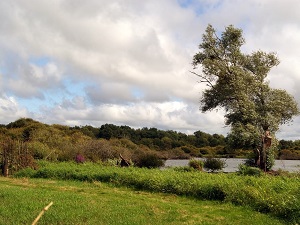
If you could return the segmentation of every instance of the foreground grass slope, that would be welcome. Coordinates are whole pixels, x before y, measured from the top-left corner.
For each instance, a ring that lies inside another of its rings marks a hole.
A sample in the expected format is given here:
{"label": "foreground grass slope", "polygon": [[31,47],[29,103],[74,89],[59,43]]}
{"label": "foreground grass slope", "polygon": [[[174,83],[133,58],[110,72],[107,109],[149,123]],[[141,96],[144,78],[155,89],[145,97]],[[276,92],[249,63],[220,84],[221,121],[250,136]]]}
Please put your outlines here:
{"label": "foreground grass slope", "polygon": [[243,206],[250,207],[259,212],[267,213],[290,222],[300,222],[300,178],[298,174],[290,177],[286,176],[274,176],[266,175],[259,177],[241,176],[234,174],[213,174],[197,172],[187,172],[170,169],[166,170],[133,168],[122,168],[89,163],[84,164],[66,163],[44,163],[38,171],[28,170],[21,171],[15,176],[20,176],[38,178],[50,178],[54,179],[107,182],[119,186],[133,187],[137,190],[145,190],[155,192],[160,192],[194,197],[195,199],[208,200],[216,200]]}
{"label": "foreground grass slope", "polygon": [[134,190],[126,188],[117,188],[113,185],[99,182],[89,182],[67,181],[44,179],[33,179],[23,178],[17,179],[0,177],[0,224],[10,225],[11,224],[30,224],[44,207],[50,202],[54,203],[48,211],[43,215],[38,224],[62,224],[66,225],[71,224],[119,225],[126,224],[135,225],[154,224],[158,224],[162,225],[167,224],[191,224],[216,225],[221,224],[240,225],[252,224],[263,225],[277,225],[286,223],[279,220],[243,207],[238,207],[228,203],[221,203],[214,201],[202,201],[174,195],[159,193],[152,193]]}

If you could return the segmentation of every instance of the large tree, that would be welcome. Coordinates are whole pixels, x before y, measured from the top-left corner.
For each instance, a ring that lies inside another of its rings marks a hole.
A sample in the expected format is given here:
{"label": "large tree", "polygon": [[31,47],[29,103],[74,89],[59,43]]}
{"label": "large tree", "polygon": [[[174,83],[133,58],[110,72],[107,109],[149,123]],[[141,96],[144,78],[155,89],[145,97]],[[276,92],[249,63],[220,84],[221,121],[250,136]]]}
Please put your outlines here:
{"label": "large tree", "polygon": [[[194,55],[193,61],[194,71],[191,71],[200,78],[200,82],[204,83],[208,86],[203,92],[200,103],[202,112],[209,111],[218,108],[223,108],[225,111],[225,123],[231,127],[231,132],[229,136],[234,142],[238,146],[244,145],[253,146],[257,154],[256,163],[263,169],[270,169],[272,163],[268,164],[267,155],[271,155],[271,140],[275,140],[275,132],[278,131],[280,125],[291,121],[293,116],[297,115],[299,112],[296,102],[293,97],[284,90],[276,89],[271,88],[266,78],[272,67],[277,66],[279,61],[275,53],[267,53],[260,51],[253,52],[247,55],[240,50],[245,41],[242,34],[242,30],[229,25],[219,36],[215,29],[210,25],[208,25],[199,46],[199,52]],[[274,147],[275,141],[272,142]],[[199,73],[197,69],[201,69]]]}

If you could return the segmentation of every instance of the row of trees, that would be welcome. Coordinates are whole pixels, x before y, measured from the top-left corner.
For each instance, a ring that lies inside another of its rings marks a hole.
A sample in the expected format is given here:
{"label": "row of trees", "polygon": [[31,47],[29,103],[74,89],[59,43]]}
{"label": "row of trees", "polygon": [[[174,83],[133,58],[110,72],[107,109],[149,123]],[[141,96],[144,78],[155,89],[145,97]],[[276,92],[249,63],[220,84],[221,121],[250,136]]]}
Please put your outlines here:
{"label": "row of trees", "polygon": [[[28,118],[22,118],[8,124],[0,126],[0,140],[5,142],[9,138],[20,141],[27,142],[36,149],[37,157],[40,153],[40,158],[45,157],[45,154],[50,154],[48,158],[52,157],[50,153],[55,150],[62,149],[66,152],[74,152],[86,145],[87,141],[92,146],[96,141],[100,141],[109,143],[113,143],[121,140],[125,148],[133,149],[138,146],[154,150],[161,153],[176,149],[176,151],[185,157],[192,156],[198,156],[210,154],[216,154],[226,156],[230,154],[234,157],[244,151],[246,152],[253,149],[253,145],[235,146],[230,145],[229,138],[222,135],[216,134],[212,135],[201,131],[197,131],[190,135],[179,132],[169,130],[169,131],[158,130],[157,128],[150,128],[134,129],[128,126],[119,126],[111,124],[105,124],[98,128],[90,126],[78,126],[72,127],[60,125],[49,125],[38,122]],[[281,140],[279,143],[279,150],[285,150],[296,151],[300,150],[300,141],[291,141]]]}
{"label": "row of trees", "polygon": [[107,139],[114,138],[126,138],[132,141],[136,144],[142,144],[154,149],[161,150],[165,150],[177,147],[184,146],[194,146],[198,148],[208,146],[214,147],[220,145],[224,146],[226,143],[225,137],[223,135],[215,134],[211,135],[207,133],[199,131],[195,131],[193,135],[189,135],[171,130],[167,131],[159,130],[156,128],[150,128],[134,129],[127,126],[118,126],[111,124],[105,124],[100,127],[99,133],[98,137]]}
{"label": "row of trees", "polygon": [[[215,134],[211,135],[204,132],[198,131],[191,135],[189,135],[174,131],[164,131],[153,128],[134,129],[127,126],[118,126],[111,124],[105,124],[98,128],[90,126],[72,127],[60,125],[49,125],[38,122],[28,118],[22,118],[8,124],[0,126],[0,165],[2,169],[2,173],[7,175],[9,169],[10,173],[19,168],[30,166],[30,167],[36,167],[34,160],[41,159],[55,161],[67,161],[76,159],[79,155],[80,160],[86,160],[94,162],[113,160],[118,159],[121,153],[126,159],[130,159],[137,165],[143,165],[150,166],[154,163],[158,163],[157,159],[180,158],[189,158],[207,156],[212,156],[233,157],[247,154],[251,146],[248,146],[244,149],[234,149],[229,146],[227,140],[224,136]],[[281,140],[279,143],[281,148],[279,155],[286,158],[295,159],[300,155],[300,141],[289,141]]]}
{"label": "row of trees", "polygon": [[[53,125],[51,126],[43,124],[28,118],[23,118],[13,122],[12,122],[7,125],[2,125],[2,134],[7,134],[14,138],[25,141],[36,139],[42,133],[46,130],[56,129],[62,132],[63,136],[71,136],[75,133],[79,133],[87,137],[94,139],[104,139],[108,140],[113,139],[127,139],[138,145],[143,145],[155,150],[167,150],[178,147],[185,146],[191,146],[199,148],[208,146],[213,147],[226,145],[226,139],[223,135],[215,134],[212,135],[201,131],[197,131],[190,135],[175,131],[170,130],[166,131],[160,130],[156,128],[149,128],[145,127],[140,129],[135,129],[128,126],[119,126],[112,124],[105,124],[98,128],[91,126],[79,126],[71,127],[59,125]],[[52,131],[50,132],[54,133],[56,132]]]}

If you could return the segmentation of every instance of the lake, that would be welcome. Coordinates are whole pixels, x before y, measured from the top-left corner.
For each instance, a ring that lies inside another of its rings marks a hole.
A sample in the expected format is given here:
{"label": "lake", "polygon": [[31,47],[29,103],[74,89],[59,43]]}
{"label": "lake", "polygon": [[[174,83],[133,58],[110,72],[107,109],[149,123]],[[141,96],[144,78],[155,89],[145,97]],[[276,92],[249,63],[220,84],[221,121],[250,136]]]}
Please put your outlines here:
{"label": "lake", "polygon": [[[275,170],[281,169],[286,171],[293,172],[300,172],[300,160],[275,160],[275,164],[272,169]],[[228,158],[223,158],[225,161],[227,165],[223,170],[225,172],[234,172],[238,170],[238,168],[239,164],[243,164],[246,159]],[[188,166],[189,160],[187,159],[183,159],[175,160],[170,159],[165,161],[165,167]]]}

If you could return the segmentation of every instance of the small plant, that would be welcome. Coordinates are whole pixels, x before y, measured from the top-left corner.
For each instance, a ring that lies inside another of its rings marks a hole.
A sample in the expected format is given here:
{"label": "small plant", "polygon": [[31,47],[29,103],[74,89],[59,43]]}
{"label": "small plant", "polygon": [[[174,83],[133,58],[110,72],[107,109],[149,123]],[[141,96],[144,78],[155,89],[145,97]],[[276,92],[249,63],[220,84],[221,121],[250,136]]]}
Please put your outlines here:
{"label": "small plant", "polygon": [[198,170],[202,171],[203,169],[204,162],[200,160],[192,159],[189,161],[189,166],[197,170]]}
{"label": "small plant", "polygon": [[204,165],[203,165],[205,169],[206,169],[213,172],[221,170],[226,167],[226,162],[223,160],[222,159],[209,157],[204,160]]}
{"label": "small plant", "polygon": [[75,160],[77,163],[84,163],[85,161],[85,159],[83,155],[79,154],[77,154]]}

